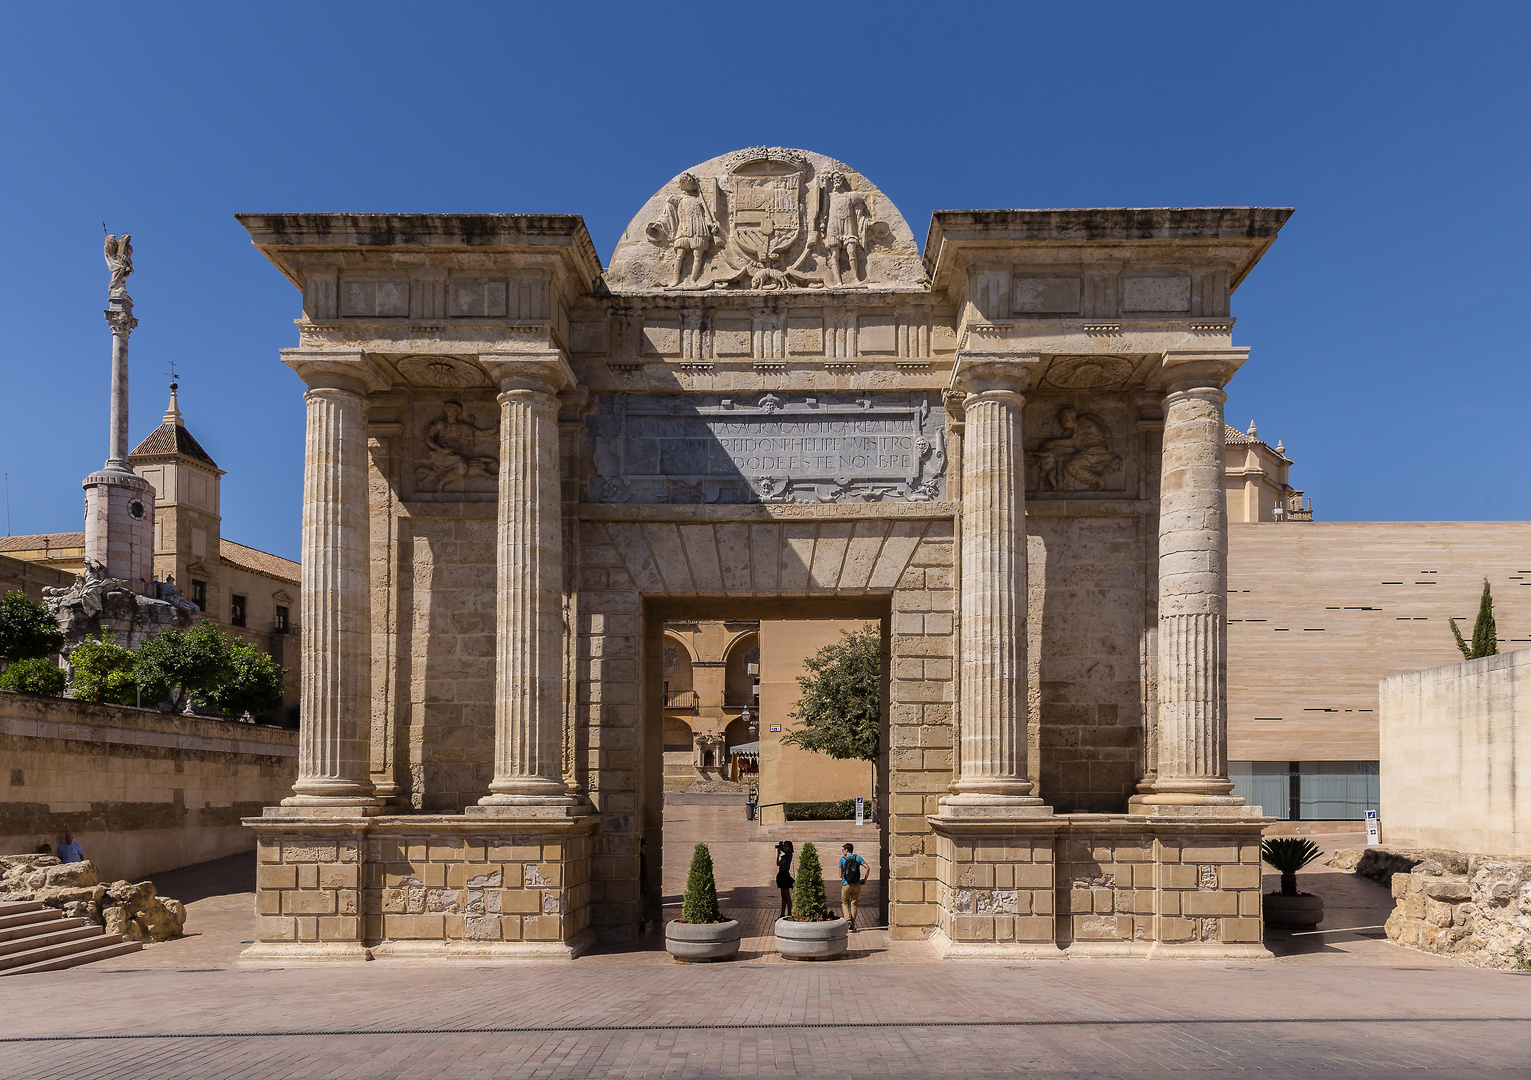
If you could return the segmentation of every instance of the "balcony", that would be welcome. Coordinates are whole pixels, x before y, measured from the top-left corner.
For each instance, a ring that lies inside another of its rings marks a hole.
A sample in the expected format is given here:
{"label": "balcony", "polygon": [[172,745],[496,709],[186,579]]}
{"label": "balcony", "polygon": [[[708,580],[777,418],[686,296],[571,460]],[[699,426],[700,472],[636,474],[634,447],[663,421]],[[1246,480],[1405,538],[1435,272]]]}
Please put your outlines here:
{"label": "balcony", "polygon": [[665,695],[664,709],[688,710],[695,710],[698,706],[698,695],[694,690],[670,692]]}
{"label": "balcony", "polygon": [[758,693],[752,689],[748,691],[725,691],[724,698],[724,708],[756,708],[758,703]]}

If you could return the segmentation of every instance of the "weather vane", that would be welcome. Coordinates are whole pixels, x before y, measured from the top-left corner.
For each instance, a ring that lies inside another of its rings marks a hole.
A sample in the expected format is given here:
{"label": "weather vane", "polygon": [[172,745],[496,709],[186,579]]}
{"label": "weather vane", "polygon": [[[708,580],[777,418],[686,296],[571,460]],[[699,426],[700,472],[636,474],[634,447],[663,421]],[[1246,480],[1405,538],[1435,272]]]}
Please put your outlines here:
{"label": "weather vane", "polygon": [[173,359],[169,361],[170,370],[166,373],[171,380],[173,386],[178,384],[178,378],[175,361]]}

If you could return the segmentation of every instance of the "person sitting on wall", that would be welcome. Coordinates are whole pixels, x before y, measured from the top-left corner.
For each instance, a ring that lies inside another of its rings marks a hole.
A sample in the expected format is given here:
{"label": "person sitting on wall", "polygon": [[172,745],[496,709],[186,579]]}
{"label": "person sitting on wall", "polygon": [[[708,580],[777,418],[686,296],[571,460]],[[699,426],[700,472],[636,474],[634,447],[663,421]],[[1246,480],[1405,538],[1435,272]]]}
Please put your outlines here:
{"label": "person sitting on wall", "polygon": [[72,863],[84,861],[81,846],[76,842],[72,833],[65,833],[64,842],[59,846],[57,854],[62,863]]}

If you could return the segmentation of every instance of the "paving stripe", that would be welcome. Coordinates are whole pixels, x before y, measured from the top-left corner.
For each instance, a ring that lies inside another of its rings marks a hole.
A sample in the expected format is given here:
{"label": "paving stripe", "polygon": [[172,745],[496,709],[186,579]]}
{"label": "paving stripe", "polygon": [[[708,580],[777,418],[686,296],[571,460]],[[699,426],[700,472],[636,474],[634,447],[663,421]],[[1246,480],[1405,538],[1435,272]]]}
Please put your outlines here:
{"label": "paving stripe", "polygon": [[0,1044],[53,1043],[147,1040],[342,1037],[355,1036],[541,1034],[637,1032],[828,1030],[985,1028],[1132,1027],[1251,1026],[1279,1024],[1292,1025],[1316,1025],[1472,1023],[1505,1024],[1531,1023],[1531,1017],[1455,1017],[1249,1018],[1153,1019],[1065,1019],[941,1021],[851,1021],[748,1023],[622,1024],[504,1027],[362,1029],[170,1033],[139,1033],[13,1037],[0,1037]]}

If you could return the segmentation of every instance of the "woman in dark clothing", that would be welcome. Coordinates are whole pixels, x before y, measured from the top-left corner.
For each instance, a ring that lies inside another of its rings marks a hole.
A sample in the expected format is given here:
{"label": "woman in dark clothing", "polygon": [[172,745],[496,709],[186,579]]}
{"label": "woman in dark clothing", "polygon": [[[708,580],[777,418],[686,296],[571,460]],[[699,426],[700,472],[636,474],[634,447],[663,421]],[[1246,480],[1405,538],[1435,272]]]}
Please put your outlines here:
{"label": "woman in dark clothing", "polygon": [[792,911],[792,889],[795,882],[791,874],[791,865],[794,852],[794,846],[791,840],[782,840],[776,846],[777,871],[776,883],[781,895],[781,917],[788,917]]}

